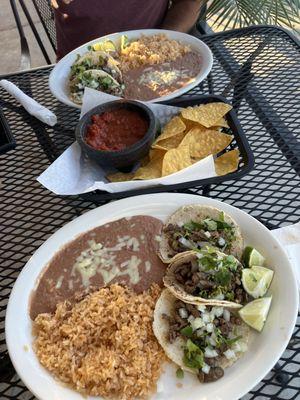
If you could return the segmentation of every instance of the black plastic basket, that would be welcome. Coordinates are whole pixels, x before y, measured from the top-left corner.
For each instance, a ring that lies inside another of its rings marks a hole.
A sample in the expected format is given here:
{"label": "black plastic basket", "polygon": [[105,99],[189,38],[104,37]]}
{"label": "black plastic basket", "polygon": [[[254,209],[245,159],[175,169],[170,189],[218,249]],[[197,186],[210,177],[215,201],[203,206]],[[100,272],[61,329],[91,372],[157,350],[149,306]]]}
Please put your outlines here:
{"label": "black plastic basket", "polygon": [[10,150],[14,149],[16,146],[16,142],[14,137],[12,133],[1,109],[0,110],[0,155],[5,153]]}
{"label": "black plastic basket", "polygon": [[[105,200],[116,199],[138,195],[145,194],[178,190],[187,189],[215,184],[230,180],[235,180],[240,178],[251,171],[254,166],[254,157],[252,151],[245,135],[234,110],[232,109],[225,117],[230,128],[230,133],[235,137],[228,148],[229,150],[238,149],[240,153],[240,159],[238,169],[237,171],[222,176],[218,176],[210,178],[191,181],[170,185],[159,185],[148,188],[125,191],[114,193],[108,193],[103,191],[97,190],[93,192],[82,194],[81,197],[87,200],[99,203]],[[189,99],[190,98],[182,99],[176,99],[162,103],[167,105],[185,108],[191,106],[216,102],[224,102],[230,104],[228,100],[221,96],[213,95],[199,95]]]}

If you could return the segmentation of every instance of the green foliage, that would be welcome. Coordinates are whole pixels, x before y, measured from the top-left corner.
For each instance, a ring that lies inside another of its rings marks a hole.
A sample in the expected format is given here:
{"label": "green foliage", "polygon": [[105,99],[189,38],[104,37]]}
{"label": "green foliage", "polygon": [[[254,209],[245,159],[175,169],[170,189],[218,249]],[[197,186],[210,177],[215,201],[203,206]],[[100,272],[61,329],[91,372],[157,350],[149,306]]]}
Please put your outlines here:
{"label": "green foliage", "polygon": [[206,18],[207,20],[211,18],[213,19],[213,23],[212,27],[215,28],[222,26],[224,30],[230,27],[231,29],[253,25],[263,25],[265,24],[285,26],[294,29],[296,24],[300,24],[300,18],[299,14],[300,6],[300,0],[217,0],[213,0],[207,3]]}

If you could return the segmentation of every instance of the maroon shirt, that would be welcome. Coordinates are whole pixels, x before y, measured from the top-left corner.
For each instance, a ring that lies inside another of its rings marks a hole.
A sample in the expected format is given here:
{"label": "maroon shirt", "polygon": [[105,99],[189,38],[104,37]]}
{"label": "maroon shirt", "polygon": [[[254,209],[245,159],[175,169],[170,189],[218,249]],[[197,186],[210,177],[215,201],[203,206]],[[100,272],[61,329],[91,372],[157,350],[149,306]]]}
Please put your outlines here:
{"label": "maroon shirt", "polygon": [[59,59],[75,48],[93,39],[115,32],[138,29],[157,28],[161,25],[167,11],[169,0],[128,0],[124,1],[118,0],[75,0],[67,5],[58,0],[59,8],[55,10],[55,17],[57,37],[57,58]]}

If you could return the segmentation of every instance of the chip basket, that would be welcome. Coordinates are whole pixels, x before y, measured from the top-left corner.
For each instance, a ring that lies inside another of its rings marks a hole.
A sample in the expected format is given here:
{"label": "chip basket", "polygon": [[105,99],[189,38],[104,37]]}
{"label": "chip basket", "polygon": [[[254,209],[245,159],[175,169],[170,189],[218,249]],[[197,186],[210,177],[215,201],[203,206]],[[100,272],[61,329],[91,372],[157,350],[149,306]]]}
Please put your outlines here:
{"label": "chip basket", "polygon": [[16,142],[4,115],[1,109],[0,110],[0,155],[5,153],[10,150],[14,149],[16,146]]}
{"label": "chip basket", "polygon": [[[254,157],[252,151],[234,110],[234,108],[226,114],[225,118],[228,122],[229,128],[223,128],[224,133],[229,133],[233,135],[233,140],[228,147],[219,154],[221,154],[228,150],[238,149],[240,154],[240,159],[237,171],[225,175],[191,181],[169,185],[159,185],[148,188],[125,191],[114,193],[110,193],[98,190],[80,195],[84,199],[98,204],[104,200],[116,199],[138,195],[145,194],[178,190],[189,189],[195,187],[204,187],[229,180],[235,180],[240,178],[251,171],[254,166]],[[181,98],[175,99],[162,103],[167,105],[184,108],[197,105],[218,102],[224,102],[230,104],[228,100],[222,96],[212,95],[198,95],[191,98]]]}

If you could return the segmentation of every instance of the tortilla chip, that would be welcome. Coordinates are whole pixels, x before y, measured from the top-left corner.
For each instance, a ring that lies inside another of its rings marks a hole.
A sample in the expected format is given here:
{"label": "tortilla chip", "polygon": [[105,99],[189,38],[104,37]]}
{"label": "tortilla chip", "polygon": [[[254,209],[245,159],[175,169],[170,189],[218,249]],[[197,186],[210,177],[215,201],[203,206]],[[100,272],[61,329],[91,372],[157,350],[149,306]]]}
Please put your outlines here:
{"label": "tortilla chip", "polygon": [[134,176],[134,173],[128,173],[118,172],[113,174],[107,175],[107,179],[111,182],[120,182],[132,180]]}
{"label": "tortilla chip", "polygon": [[229,126],[225,118],[223,117],[215,123],[214,127],[220,127],[229,128]]}
{"label": "tortilla chip", "polygon": [[151,179],[160,178],[162,174],[162,166],[163,158],[161,157],[155,157],[145,166],[140,168],[135,172],[133,180],[147,180]]}
{"label": "tortilla chip", "polygon": [[198,128],[194,128],[190,131],[189,131],[181,143],[179,147],[185,146],[189,146],[190,152],[191,157],[195,158],[199,160],[206,157],[211,154],[213,155],[218,153],[223,150],[229,145],[233,138],[233,136],[222,133],[218,131],[208,129],[204,130]]}
{"label": "tortilla chip", "polygon": [[194,107],[189,107],[182,109],[181,114],[185,119],[196,122],[208,128],[216,125],[216,124],[226,113],[232,109],[232,106],[228,104],[220,102],[210,103]]}
{"label": "tortilla chip", "polygon": [[185,136],[186,133],[184,131],[183,133],[175,135],[175,136],[159,141],[159,143],[153,144],[152,147],[154,149],[166,150],[167,151],[178,147]]}
{"label": "tortilla chip", "polygon": [[172,149],[168,151],[165,155],[163,159],[162,168],[162,176],[166,176],[181,170],[191,165],[193,162],[190,156],[190,149],[188,145],[186,146],[181,146],[176,149]]}
{"label": "tortilla chip", "polygon": [[148,153],[147,155],[140,160],[140,166],[142,167],[146,165],[150,162],[150,154]]}
{"label": "tortilla chip", "polygon": [[236,171],[238,169],[239,159],[239,151],[236,149],[230,151],[225,153],[219,157],[215,159],[215,167],[217,175],[225,175],[232,172]]}
{"label": "tortilla chip", "polygon": [[185,131],[186,127],[184,123],[180,117],[176,116],[175,116],[166,124],[162,130],[162,132],[157,138],[155,143],[157,143],[165,139],[167,139],[176,135],[180,134]]}
{"label": "tortilla chip", "polygon": [[192,129],[192,128],[196,127],[204,129],[206,129],[205,127],[198,123],[194,121],[188,120],[182,117],[182,119],[183,121],[186,126],[185,133],[186,133]]}
{"label": "tortilla chip", "polygon": [[155,147],[155,148],[150,149],[149,154],[149,160],[151,161],[156,158],[163,159],[164,155],[165,155],[167,150],[164,149],[159,147]]}

